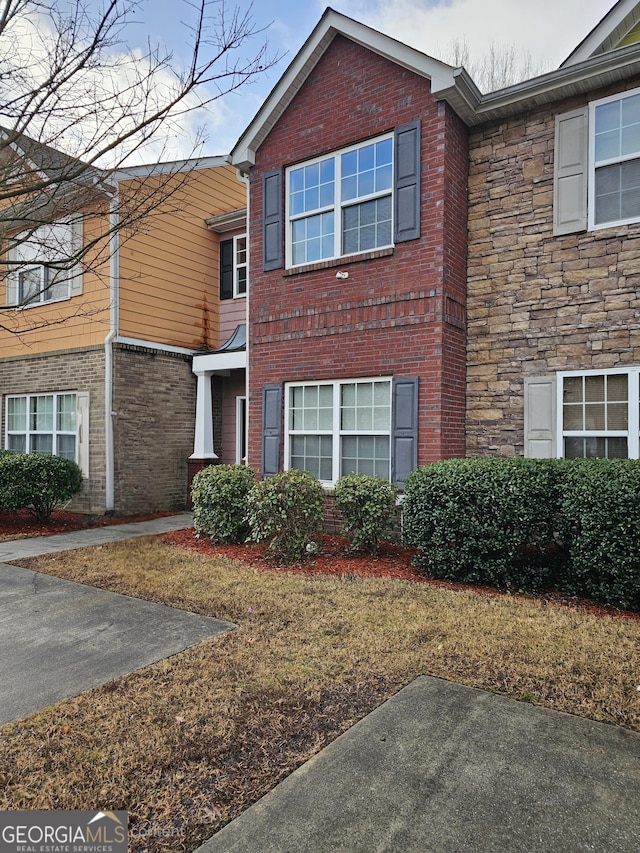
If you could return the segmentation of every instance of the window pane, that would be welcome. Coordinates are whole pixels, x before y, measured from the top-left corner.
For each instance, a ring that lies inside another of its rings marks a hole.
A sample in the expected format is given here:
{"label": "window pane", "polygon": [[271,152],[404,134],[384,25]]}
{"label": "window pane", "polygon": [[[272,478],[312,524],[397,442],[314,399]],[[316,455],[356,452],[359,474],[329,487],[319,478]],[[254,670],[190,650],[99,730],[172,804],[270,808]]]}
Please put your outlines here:
{"label": "window pane", "polygon": [[22,453],[26,452],[26,435],[8,435],[8,449],[12,451]]}
{"label": "window pane", "polygon": [[57,443],[57,455],[71,460],[75,460],[75,448],[76,440],[75,436],[69,435],[59,435]]}
{"label": "window pane", "polygon": [[605,408],[604,404],[585,404],[585,424],[584,429],[592,431],[601,430],[605,430]]}
{"label": "window pane", "polygon": [[604,391],[605,376],[589,376],[585,377],[584,392],[584,398],[586,402],[601,402],[605,400]]}
{"label": "window pane", "polygon": [[53,436],[50,434],[32,434],[30,438],[30,452],[51,453],[53,452]]}
{"label": "window pane", "polygon": [[8,422],[7,426],[10,431],[26,431],[27,427],[27,419],[26,415],[27,407],[27,397],[20,397],[18,398],[9,398],[8,403]]}
{"label": "window pane", "polygon": [[30,406],[31,415],[30,422],[30,429],[40,431],[53,431],[53,395],[37,396],[31,397]]}
{"label": "window pane", "polygon": [[76,428],[76,399],[75,394],[58,395],[58,401],[57,406],[58,410],[57,415],[57,430],[65,432],[74,432]]}
{"label": "window pane", "polygon": [[628,378],[626,374],[614,374],[607,377],[607,397],[609,401],[627,401],[628,397]]}
{"label": "window pane", "polygon": [[563,390],[563,399],[565,403],[569,403],[582,402],[583,396],[583,377],[568,377],[564,379]]}
{"label": "window pane", "polygon": [[628,408],[626,403],[622,404],[614,404],[616,403],[607,405],[607,424],[606,428],[609,430],[627,430],[628,426]]}

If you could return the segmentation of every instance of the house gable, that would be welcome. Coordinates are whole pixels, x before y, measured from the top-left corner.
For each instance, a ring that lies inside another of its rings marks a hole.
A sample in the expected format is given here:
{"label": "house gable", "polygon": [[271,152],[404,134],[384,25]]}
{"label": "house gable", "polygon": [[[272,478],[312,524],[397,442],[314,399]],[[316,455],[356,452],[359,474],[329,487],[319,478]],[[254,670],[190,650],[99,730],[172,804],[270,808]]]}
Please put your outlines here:
{"label": "house gable", "polygon": [[635,0],[619,0],[593,29],[580,43],[561,65],[563,67],[574,65],[594,57],[640,41],[639,27],[640,23],[640,4]]}

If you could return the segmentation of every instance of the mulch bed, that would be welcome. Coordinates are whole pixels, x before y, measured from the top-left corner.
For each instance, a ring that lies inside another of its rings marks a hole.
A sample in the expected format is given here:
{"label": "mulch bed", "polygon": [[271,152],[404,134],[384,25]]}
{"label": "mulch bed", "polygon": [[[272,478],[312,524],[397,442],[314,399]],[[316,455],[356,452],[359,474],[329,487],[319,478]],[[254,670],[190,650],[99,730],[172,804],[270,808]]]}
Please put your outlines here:
{"label": "mulch bed", "polygon": [[[210,556],[221,556],[236,560],[266,571],[286,571],[300,574],[313,575],[325,574],[343,577],[354,576],[384,576],[417,583],[423,583],[453,591],[473,591],[486,595],[499,596],[505,594],[495,588],[452,582],[429,577],[412,564],[418,550],[383,542],[377,555],[372,555],[350,551],[348,541],[340,536],[324,534],[318,537],[321,552],[304,563],[278,567],[265,554],[265,547],[256,544],[228,545],[215,543],[205,534],[197,534],[192,528],[167,533],[162,535],[163,541]],[[571,596],[553,589],[544,589],[525,597],[537,599],[546,605],[570,607],[597,615],[610,616],[640,621],[640,613],[625,611],[612,606],[598,604],[587,599]]]}
{"label": "mulch bed", "polygon": [[0,540],[16,539],[37,536],[43,536],[83,529],[140,521],[150,520],[176,514],[172,512],[159,512],[129,516],[95,516],[55,509],[47,523],[38,521],[33,513],[26,509],[12,511],[0,511]]}

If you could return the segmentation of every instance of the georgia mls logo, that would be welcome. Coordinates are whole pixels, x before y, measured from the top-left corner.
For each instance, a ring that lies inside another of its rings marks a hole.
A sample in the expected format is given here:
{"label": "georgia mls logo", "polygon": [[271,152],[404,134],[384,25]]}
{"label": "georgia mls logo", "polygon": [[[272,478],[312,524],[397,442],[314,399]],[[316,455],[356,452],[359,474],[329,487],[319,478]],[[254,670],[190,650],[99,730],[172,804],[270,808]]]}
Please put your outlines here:
{"label": "georgia mls logo", "polygon": [[126,811],[100,811],[96,812],[84,811],[26,811],[0,812],[0,853],[128,853],[128,817]]}

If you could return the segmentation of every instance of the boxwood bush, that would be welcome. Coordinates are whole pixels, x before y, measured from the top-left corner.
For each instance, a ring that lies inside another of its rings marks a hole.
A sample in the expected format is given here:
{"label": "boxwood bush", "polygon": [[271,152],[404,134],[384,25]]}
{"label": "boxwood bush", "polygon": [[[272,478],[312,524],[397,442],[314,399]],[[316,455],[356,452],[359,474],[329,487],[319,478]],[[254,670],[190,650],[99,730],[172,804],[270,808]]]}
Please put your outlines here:
{"label": "boxwood bush", "polygon": [[558,515],[562,460],[547,460],[487,457],[447,460],[429,465],[413,472],[407,480],[403,504],[403,537],[405,544],[417,547],[422,551],[416,561],[429,575],[455,581],[484,584],[510,589],[533,589],[548,580],[551,564],[546,555],[557,549],[558,530],[564,525]]}
{"label": "boxwood bush", "polygon": [[192,497],[194,513],[194,526],[197,532],[207,533],[214,540],[225,543],[242,543],[248,538],[250,531],[247,515],[247,497],[256,482],[256,471],[242,464],[210,465],[197,473],[193,480],[192,489]]}
{"label": "boxwood bush", "polygon": [[398,489],[388,481],[374,476],[363,474],[349,474],[339,478],[335,488],[335,504],[343,518],[341,531],[350,541],[352,548],[376,554],[380,541],[392,539],[399,519],[396,505]]}
{"label": "boxwood bush", "polygon": [[598,601],[629,609],[640,610],[640,460],[597,460],[575,460],[566,471],[561,507],[568,526],[567,536],[571,558],[562,571],[561,588],[571,594],[582,595]]}
{"label": "boxwood bush", "polygon": [[82,490],[82,473],[80,468],[74,461],[49,454],[34,453],[28,454],[8,452],[0,455],[0,508],[14,510],[28,507],[40,521],[47,521],[56,505],[69,500]]}
{"label": "boxwood bush", "polygon": [[251,538],[257,542],[268,541],[268,552],[275,559],[284,563],[300,561],[307,555],[307,547],[322,527],[324,504],[324,491],[319,481],[306,471],[290,470],[282,472],[258,482],[248,495],[248,519],[251,530]]}

